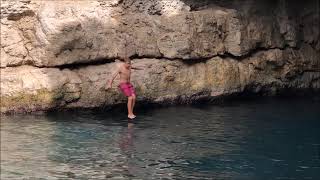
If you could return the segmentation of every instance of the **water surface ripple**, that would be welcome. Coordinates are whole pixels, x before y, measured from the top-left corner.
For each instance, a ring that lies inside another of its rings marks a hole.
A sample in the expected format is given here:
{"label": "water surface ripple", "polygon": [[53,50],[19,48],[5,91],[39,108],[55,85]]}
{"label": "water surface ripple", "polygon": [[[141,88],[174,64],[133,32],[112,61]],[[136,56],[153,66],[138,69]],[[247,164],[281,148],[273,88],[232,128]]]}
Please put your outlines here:
{"label": "water surface ripple", "polygon": [[83,112],[53,113],[46,115],[25,115],[1,116],[1,179],[149,179],[298,179],[320,179],[320,103],[307,100],[265,100],[256,102],[238,102],[221,106],[185,106],[139,110],[139,116],[134,124],[128,123],[124,115],[119,112],[97,112],[87,111]]}

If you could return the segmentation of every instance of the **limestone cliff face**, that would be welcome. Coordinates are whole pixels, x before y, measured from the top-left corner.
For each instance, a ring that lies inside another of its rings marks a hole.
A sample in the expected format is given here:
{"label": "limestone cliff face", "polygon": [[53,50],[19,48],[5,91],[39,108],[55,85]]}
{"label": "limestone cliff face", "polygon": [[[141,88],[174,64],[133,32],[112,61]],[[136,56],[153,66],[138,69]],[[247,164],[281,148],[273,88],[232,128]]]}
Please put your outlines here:
{"label": "limestone cliff face", "polygon": [[238,94],[245,92],[275,95],[291,90],[299,90],[320,91],[320,80],[319,1],[315,0],[300,1],[272,0],[257,0],[231,1],[209,0],[200,1],[192,0],[111,0],[57,1],[22,0],[18,1],[1,0],[1,112],[13,112],[85,107],[89,108],[107,106],[124,102],[124,98],[118,91],[116,85],[113,89],[105,91],[104,86],[116,67],[117,59],[123,57],[126,49],[129,56],[133,57],[133,65],[143,67],[143,70],[134,70],[132,80],[136,87],[139,100],[151,102],[188,103],[202,98],[207,99]]}

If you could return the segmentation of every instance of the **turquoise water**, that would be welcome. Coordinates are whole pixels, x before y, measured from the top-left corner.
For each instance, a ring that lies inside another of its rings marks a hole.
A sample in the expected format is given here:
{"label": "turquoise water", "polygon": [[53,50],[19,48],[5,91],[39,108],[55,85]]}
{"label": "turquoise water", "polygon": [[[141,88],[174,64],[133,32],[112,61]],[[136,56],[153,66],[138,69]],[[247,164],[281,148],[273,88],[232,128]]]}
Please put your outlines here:
{"label": "turquoise water", "polygon": [[137,118],[134,124],[127,122],[125,115],[118,111],[111,112],[91,111],[52,113],[45,115],[1,116],[1,179],[298,179],[320,179],[320,103],[309,100],[264,100],[262,101],[237,102],[220,105],[186,106],[159,108],[139,109]]}

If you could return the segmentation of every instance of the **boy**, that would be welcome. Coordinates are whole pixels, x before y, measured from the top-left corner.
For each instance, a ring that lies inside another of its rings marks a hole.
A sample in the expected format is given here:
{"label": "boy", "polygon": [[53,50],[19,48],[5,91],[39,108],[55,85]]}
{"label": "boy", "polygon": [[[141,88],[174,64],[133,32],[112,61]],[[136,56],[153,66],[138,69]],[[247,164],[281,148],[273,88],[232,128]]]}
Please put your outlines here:
{"label": "boy", "polygon": [[139,68],[135,68],[131,66],[131,61],[127,56],[125,59],[124,57],[124,62],[120,64],[120,65],[117,71],[113,74],[112,78],[107,85],[106,89],[112,88],[112,84],[117,75],[120,74],[120,83],[119,87],[123,94],[128,97],[127,107],[128,109],[128,118],[132,120],[133,119],[136,117],[133,112],[134,107],[135,103],[136,97],[135,91],[133,86],[130,82],[131,70],[132,69],[142,70]]}

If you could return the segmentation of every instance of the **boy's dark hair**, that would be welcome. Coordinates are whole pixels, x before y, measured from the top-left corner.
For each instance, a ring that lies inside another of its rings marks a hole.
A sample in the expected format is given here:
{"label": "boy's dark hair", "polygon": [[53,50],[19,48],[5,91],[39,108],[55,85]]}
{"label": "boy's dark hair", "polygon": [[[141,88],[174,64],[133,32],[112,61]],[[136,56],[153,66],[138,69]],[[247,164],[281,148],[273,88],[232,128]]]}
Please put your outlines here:
{"label": "boy's dark hair", "polygon": [[130,64],[131,63],[131,59],[129,57],[125,57],[124,60],[124,62]]}

